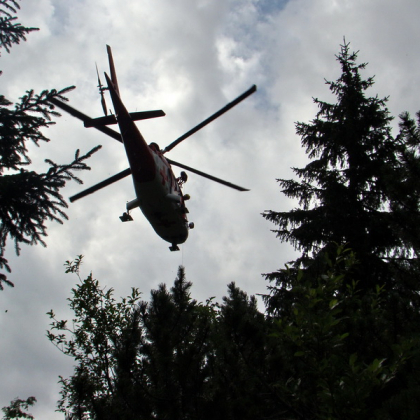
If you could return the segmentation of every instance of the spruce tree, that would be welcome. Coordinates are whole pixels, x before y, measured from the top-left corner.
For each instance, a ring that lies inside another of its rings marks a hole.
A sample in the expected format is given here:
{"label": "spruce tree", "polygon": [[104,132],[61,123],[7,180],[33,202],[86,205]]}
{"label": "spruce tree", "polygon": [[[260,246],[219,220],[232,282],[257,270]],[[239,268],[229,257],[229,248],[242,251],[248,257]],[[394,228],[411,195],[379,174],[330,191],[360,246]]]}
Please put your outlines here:
{"label": "spruce tree", "polygon": [[[354,251],[363,268],[360,278],[362,285],[368,287],[378,284],[395,285],[396,277],[391,271],[403,270],[405,274],[416,266],[415,252],[417,237],[406,223],[400,223],[401,212],[411,213],[410,220],[417,220],[419,214],[418,201],[418,187],[413,188],[410,201],[402,192],[401,186],[405,185],[405,191],[410,190],[415,178],[414,168],[418,168],[417,150],[420,143],[418,133],[413,127],[414,122],[407,115],[402,123],[410,135],[402,130],[397,138],[393,138],[390,124],[393,119],[386,106],[388,98],[368,97],[365,92],[375,83],[373,77],[363,78],[362,73],[367,64],[357,64],[357,52],[350,52],[349,45],[345,41],[336,57],[343,72],[336,82],[327,81],[330,90],[337,98],[337,103],[328,103],[317,98],[313,99],[319,109],[315,119],[309,123],[296,123],[296,131],[311,161],[303,168],[292,168],[300,180],[278,180],[286,197],[298,199],[299,207],[287,212],[266,211],[263,216],[277,225],[276,233],[281,240],[289,242],[303,254],[294,265],[313,266],[313,257],[333,244],[345,244]],[[272,273],[268,278],[275,279],[278,274]]]}
{"label": "spruce tree", "polygon": [[420,132],[420,113],[416,122],[406,112],[400,115],[399,133],[394,137],[391,128],[392,117],[386,106],[388,98],[366,95],[374,83],[373,77],[363,78],[362,74],[367,64],[357,64],[357,52],[351,52],[345,41],[336,57],[341,67],[341,76],[334,82],[326,82],[338,101],[333,104],[314,98],[319,110],[311,123],[296,123],[296,130],[311,161],[303,168],[293,168],[299,180],[279,180],[284,195],[298,200],[300,206],[288,212],[266,211],[263,216],[277,225],[276,233],[281,240],[289,242],[302,254],[285,269],[267,274],[270,293],[264,297],[269,315],[278,329],[282,349],[278,357],[284,357],[290,372],[279,379],[278,386],[285,384],[285,392],[296,398],[297,418],[415,418],[418,414],[415,401],[420,397],[418,342],[420,338],[419,295],[420,270],[418,265],[420,189],[418,185]]}
{"label": "spruce tree", "polygon": [[[64,210],[68,205],[59,191],[71,180],[81,183],[80,179],[74,175],[74,171],[90,169],[85,162],[99,147],[94,148],[84,155],[77,150],[72,162],[68,164],[58,164],[48,159],[49,168],[44,174],[26,169],[31,162],[26,143],[31,141],[38,146],[43,142],[50,141],[42,132],[53,123],[51,119],[60,115],[48,101],[53,98],[66,99],[63,95],[70,91],[73,87],[60,90],[45,90],[36,95],[33,90],[28,90],[12,108],[13,103],[0,94],[0,269],[11,271],[7,261],[4,257],[4,253],[8,236],[15,241],[15,249],[18,255],[21,243],[46,245],[43,239],[47,234],[45,222],[50,219],[61,223],[68,218]],[[14,0],[0,0],[0,47],[10,52],[12,45],[26,39],[25,35],[37,29],[25,27],[16,22],[16,14],[19,4]],[[0,291],[5,285],[14,286],[3,271],[0,275]]]}
{"label": "spruce tree", "polygon": [[269,382],[269,364],[266,358],[270,351],[269,340],[269,329],[264,316],[259,310],[255,296],[250,296],[239,288],[233,282],[228,285],[228,294],[223,299],[213,331],[211,338],[214,348],[214,356],[209,359],[212,375],[209,381],[212,385],[213,392],[212,396],[213,403],[209,408],[209,419],[225,418],[234,419],[248,419],[273,418],[277,408]]}
{"label": "spruce tree", "polygon": [[20,7],[16,0],[0,0],[0,47],[5,48],[8,53],[13,45],[14,44],[19,44],[21,40],[25,41],[28,33],[39,30],[39,28],[25,27],[16,21],[17,17],[15,15]]}

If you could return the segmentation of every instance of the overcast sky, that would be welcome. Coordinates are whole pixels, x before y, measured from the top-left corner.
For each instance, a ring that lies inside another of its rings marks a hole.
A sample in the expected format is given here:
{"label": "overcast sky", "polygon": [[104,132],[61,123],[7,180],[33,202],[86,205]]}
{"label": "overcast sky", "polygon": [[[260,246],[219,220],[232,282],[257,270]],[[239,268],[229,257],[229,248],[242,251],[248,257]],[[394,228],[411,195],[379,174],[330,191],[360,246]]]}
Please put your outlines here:
{"label": "overcast sky", "polygon": [[[9,55],[4,50],[0,59],[0,92],[14,102],[28,89],[41,90],[76,85],[77,89],[68,95],[71,105],[92,116],[102,116],[96,80],[95,61],[101,72],[108,71],[106,43],[112,46],[122,99],[130,111],[164,109],[166,117],[137,123],[147,142],[158,142],[162,148],[256,83],[258,92],[169,153],[170,158],[251,189],[241,193],[191,174],[183,192],[191,194],[189,220],[196,224],[180,252],[171,253],[166,242],[159,238],[137,208],[132,213],[135,222],[122,224],[119,219],[126,202],[135,198],[130,177],[71,205],[67,212],[69,219],[64,225],[48,223],[47,248],[22,246],[21,257],[15,257],[13,243],[9,242],[7,255],[13,270],[10,278],[17,286],[0,292],[0,408],[16,397],[37,396],[38,402],[32,412],[38,419],[49,420],[64,418],[54,411],[59,394],[58,375],[70,376],[73,363],[50,344],[45,335],[49,322],[46,312],[53,309],[62,320],[70,317],[66,300],[78,278],[64,273],[63,263],[81,253],[85,256],[82,277],[91,271],[103,286],[113,287],[117,297],[129,294],[131,287],[139,287],[147,300],[150,290],[162,282],[172,285],[179,265],[185,265],[187,279],[193,283],[192,296],[200,301],[212,296],[220,300],[229,282],[234,281],[249,294],[265,293],[266,283],[261,274],[279,269],[296,254],[290,244],[281,244],[270,230],[275,227],[260,217],[264,210],[288,211],[295,205],[281,195],[276,179],[293,177],[291,167],[302,167],[306,160],[293,124],[297,121],[309,122],[317,113],[311,97],[332,100],[324,79],[335,80],[341,73],[335,58],[344,37],[359,54],[359,62],[370,62],[364,76],[376,75],[376,83],[369,93],[381,97],[389,96],[388,108],[395,117],[406,110],[413,114],[420,109],[420,51],[418,18],[420,14],[420,4],[417,0],[251,0],[35,0],[22,0],[18,16],[21,24],[41,28],[38,32],[29,34],[26,43],[13,47]],[[69,183],[62,193],[67,197],[128,167],[122,145],[93,129],[85,129],[81,122],[64,114],[46,134],[52,141],[38,148],[31,146],[32,169],[42,172],[49,167],[43,162],[46,157],[58,163],[70,162],[76,149],[86,152],[99,143],[104,147],[89,161],[92,171],[80,174],[85,186]]]}

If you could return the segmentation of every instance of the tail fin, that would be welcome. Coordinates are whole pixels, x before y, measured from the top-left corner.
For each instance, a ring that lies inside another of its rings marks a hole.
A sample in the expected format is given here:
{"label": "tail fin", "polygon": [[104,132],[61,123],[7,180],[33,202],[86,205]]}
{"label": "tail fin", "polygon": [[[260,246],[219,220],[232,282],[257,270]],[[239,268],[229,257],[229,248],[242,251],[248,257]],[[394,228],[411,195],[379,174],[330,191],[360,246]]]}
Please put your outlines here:
{"label": "tail fin", "polygon": [[111,76],[111,80],[114,86],[116,93],[117,91],[118,96],[120,95],[119,90],[117,78],[114,64],[111,47],[108,44],[107,47],[107,51],[109,59],[109,64]]}

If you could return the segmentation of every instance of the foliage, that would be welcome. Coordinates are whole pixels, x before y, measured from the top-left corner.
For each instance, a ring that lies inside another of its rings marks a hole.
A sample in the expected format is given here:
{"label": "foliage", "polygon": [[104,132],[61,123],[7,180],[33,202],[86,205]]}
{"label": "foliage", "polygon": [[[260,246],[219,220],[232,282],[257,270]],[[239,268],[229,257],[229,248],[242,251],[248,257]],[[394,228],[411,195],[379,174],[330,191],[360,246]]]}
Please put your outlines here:
{"label": "foliage", "polygon": [[263,314],[259,311],[256,298],[241,290],[233,282],[228,285],[228,295],[223,298],[223,302],[219,307],[219,312],[214,324],[212,337],[215,355],[213,361],[212,375],[209,379],[213,387],[213,405],[211,414],[208,418],[214,419],[218,418],[245,419],[270,418],[276,410],[277,404],[273,399],[272,391],[267,377],[270,371],[267,356],[270,350],[269,337],[269,327]]}
{"label": "foliage", "polygon": [[39,30],[36,28],[30,28],[22,26],[20,23],[15,22],[18,17],[13,16],[20,7],[17,0],[0,0],[0,48],[4,47],[8,53],[13,45],[14,44],[19,44],[21,40],[25,41],[26,39],[25,35],[33,31]]}
{"label": "foliage", "polygon": [[367,97],[365,93],[374,83],[373,78],[362,79],[361,73],[367,64],[357,64],[357,53],[350,53],[348,42],[343,44],[337,59],[343,72],[336,82],[327,81],[330,90],[338,98],[335,105],[314,98],[319,110],[312,123],[296,123],[296,130],[311,161],[303,168],[293,168],[300,181],[279,179],[283,193],[288,197],[298,199],[299,207],[288,212],[267,211],[263,216],[277,225],[276,233],[281,240],[290,242],[294,247],[302,251],[302,257],[297,263],[307,267],[313,256],[332,243],[347,244],[357,255],[364,270],[369,270],[370,276],[365,276],[364,282],[377,281],[391,283],[395,280],[395,270],[404,272],[406,286],[411,288],[410,281],[414,281],[411,270],[417,270],[418,260],[413,257],[418,249],[419,226],[417,222],[419,217],[419,189],[415,182],[417,178],[419,165],[418,152],[420,143],[419,126],[406,114],[402,114],[400,134],[395,138],[391,135],[390,123],[392,119],[386,107],[387,98]]}
{"label": "foliage", "polygon": [[265,316],[259,310],[255,297],[250,297],[233,283],[228,286],[228,294],[220,305],[209,298],[205,304],[198,303],[190,297],[191,282],[186,282],[184,268],[180,267],[173,287],[169,291],[164,284],[152,291],[149,303],[141,300],[139,291],[133,288],[131,295],[118,301],[114,298],[112,289],[103,289],[91,274],[82,281],[79,272],[82,256],[66,264],[66,272],[78,274],[80,282],[73,290],[69,303],[75,315],[71,321],[57,319],[53,311],[48,313],[52,321],[48,339],[75,362],[74,374],[69,378],[60,378],[62,389],[58,409],[71,419],[158,419],[162,418],[181,419],[191,418],[210,419],[342,419],[393,419],[392,412],[400,412],[412,419],[412,405],[405,405],[408,396],[420,396],[419,371],[419,333],[395,335],[395,319],[388,309],[388,297],[385,288],[378,287],[367,293],[354,281],[347,284],[358,264],[353,251],[338,246],[335,254],[325,255],[324,270],[315,276],[310,270],[283,270],[289,281],[290,305],[273,316]]}
{"label": "foliage", "polygon": [[28,410],[29,406],[33,406],[36,401],[36,398],[32,396],[27,398],[26,400],[22,400],[17,398],[12,401],[9,406],[1,408],[4,413],[3,420],[7,420],[23,418],[33,420],[34,418],[32,415],[26,412]]}
{"label": "foliage", "polygon": [[[48,338],[65,354],[73,357],[78,364],[77,373],[71,380],[61,379],[63,397],[59,405],[59,410],[64,411],[73,405],[73,414],[83,418],[83,412],[89,409],[99,409],[103,400],[110,396],[113,388],[113,379],[116,367],[116,361],[111,357],[115,354],[116,337],[121,336],[123,329],[129,329],[132,324],[133,313],[132,309],[141,296],[138,290],[133,288],[131,295],[116,304],[112,289],[105,290],[101,289],[98,282],[91,275],[72,290],[73,299],[69,299],[71,308],[76,315],[69,327],[67,321],[55,321],[55,315],[52,310],[48,314],[52,320],[51,329],[48,333]],[[79,256],[74,262],[66,261],[66,272],[78,274],[83,256]],[[58,335],[51,332],[58,331]]]}
{"label": "foliage", "polygon": [[390,124],[392,119],[386,107],[387,98],[367,97],[366,92],[374,83],[373,78],[364,79],[361,74],[367,64],[357,64],[357,53],[352,53],[345,41],[337,58],[343,72],[336,82],[326,82],[338,101],[334,105],[314,98],[319,110],[311,123],[296,123],[296,130],[311,161],[303,168],[293,170],[300,180],[279,180],[284,195],[298,200],[299,207],[287,212],[267,211],[263,216],[277,225],[276,234],[280,239],[290,243],[303,254],[285,269],[264,275],[270,282],[268,295],[264,296],[268,314],[274,322],[273,337],[278,340],[282,348],[277,355],[283,371],[275,384],[295,409],[290,418],[343,419],[372,419],[416,418],[416,402],[420,394],[420,385],[418,380],[420,324],[419,309],[419,195],[418,178],[419,173],[420,113],[415,122],[406,112],[400,115],[399,134],[393,138]]}
{"label": "foliage", "polygon": [[[202,406],[210,403],[204,398],[208,369],[207,357],[211,354],[209,346],[210,323],[216,314],[211,299],[205,304],[199,304],[190,298],[189,290],[192,285],[185,280],[184,271],[181,266],[176,281],[169,292],[163,284],[152,292],[150,302],[141,301],[138,289],[133,288],[131,295],[118,302],[113,298],[113,289],[103,290],[91,274],[72,290],[72,297],[69,301],[75,317],[69,326],[67,321],[58,321],[52,310],[48,314],[53,321],[47,338],[64,353],[74,358],[77,364],[74,375],[70,379],[61,378],[62,397],[57,408],[71,418],[88,418],[109,419],[117,417],[126,419],[137,418],[185,418],[187,413],[197,419]],[[78,273],[81,257],[74,263],[68,262],[66,271]]]}
{"label": "foliage", "polygon": [[[299,415],[295,418],[310,419],[373,419],[381,406],[390,398],[390,390],[398,380],[396,378],[405,368],[408,359],[418,352],[415,348],[419,341],[405,336],[396,339],[392,336],[384,289],[379,287],[367,293],[361,291],[356,283],[349,284],[343,289],[343,280],[350,275],[356,263],[354,253],[339,246],[335,258],[327,258],[326,265],[327,269],[314,280],[311,272],[300,270],[297,275],[294,271],[284,270],[286,276],[290,276],[292,306],[273,322],[273,337],[281,342],[283,357],[286,367],[286,373],[277,384]],[[365,330],[366,322],[370,325]]]}
{"label": "foliage", "polygon": [[[388,191],[390,198],[390,207],[394,216],[393,221],[396,227],[397,232],[403,239],[403,241],[410,244],[414,255],[418,257],[420,249],[419,237],[420,238],[418,227],[419,223],[420,193],[420,189],[418,181],[420,174],[419,145],[420,145],[420,110],[416,115],[416,120],[412,119],[408,113],[404,112],[400,114],[399,133],[395,140],[397,150],[399,166],[397,177],[394,172],[388,179],[389,184]],[[409,253],[405,253],[404,256],[409,256]]]}
{"label": "foliage", "polygon": [[[250,419],[261,418],[262,413],[274,413],[277,406],[266,377],[269,371],[266,354],[269,344],[269,330],[263,314],[258,310],[256,299],[251,297],[231,283],[222,304],[214,303],[212,297],[204,303],[198,303],[190,297],[191,284],[185,280],[184,268],[180,267],[173,286],[169,291],[164,284],[152,291],[149,302],[139,300],[140,293],[134,288],[131,296],[117,301],[112,297],[112,289],[104,290],[90,275],[72,290],[72,297],[68,300],[75,316],[71,322],[58,320],[52,310],[48,314],[52,320],[48,337],[62,352],[74,358],[76,365],[73,376],[67,379],[61,378],[62,392],[59,408],[69,418],[111,419],[117,417],[127,419],[184,419],[188,418],[213,419],[225,417],[232,419]],[[81,261],[79,256],[76,262],[66,262],[66,272],[78,274]]]}
{"label": "foliage", "polygon": [[[40,128],[48,127],[51,123],[50,117],[59,114],[52,109],[47,101],[53,97],[64,99],[63,95],[70,89],[65,89],[59,92],[55,91],[44,91],[38,96],[30,90],[12,110],[7,109],[9,102],[2,97],[0,112],[0,119],[3,123],[0,128],[1,143],[0,148],[1,155],[0,162],[0,194],[2,201],[0,212],[1,223],[0,228],[0,247],[2,251],[0,265],[10,271],[6,261],[3,256],[8,236],[14,239],[16,251],[19,255],[20,243],[33,244],[40,243],[45,246],[43,237],[47,236],[45,220],[53,220],[61,223],[68,217],[64,211],[68,206],[59,190],[64,187],[67,181],[72,180],[82,183],[80,179],[74,175],[74,171],[91,169],[83,162],[98,150],[100,146],[94,148],[83,156],[77,149],[73,161],[69,164],[57,164],[49,159],[45,161],[51,166],[46,173],[39,173],[22,169],[31,162],[27,153],[26,141],[31,140],[38,145],[39,141],[50,141],[41,133]],[[0,274],[0,288],[2,288],[2,281],[12,286],[4,274]],[[41,114],[42,117],[29,115],[28,112]],[[9,173],[15,169],[18,173]]]}
{"label": "foliage", "polygon": [[[14,241],[17,255],[20,250],[20,243],[45,245],[43,238],[47,235],[45,221],[51,220],[61,223],[68,218],[64,210],[68,206],[60,192],[69,180],[83,183],[73,172],[91,169],[84,162],[101,147],[99,145],[83,155],[77,150],[72,162],[68,164],[58,164],[49,159],[44,160],[50,166],[47,172],[39,173],[25,169],[31,162],[26,144],[29,140],[37,146],[49,140],[42,131],[55,123],[51,119],[60,115],[49,102],[53,97],[66,101],[64,95],[75,87],[59,90],[45,90],[36,95],[33,90],[29,90],[11,110],[12,103],[0,94],[0,196],[1,200],[0,217],[0,267],[10,273],[10,268],[4,256],[7,238],[11,237]],[[26,28],[17,23],[13,23],[17,18],[11,15],[20,7],[15,0],[2,0],[0,4],[0,46],[10,52],[11,45],[25,39],[25,35],[36,28]],[[4,273],[0,273],[0,291],[4,284],[14,286]]]}

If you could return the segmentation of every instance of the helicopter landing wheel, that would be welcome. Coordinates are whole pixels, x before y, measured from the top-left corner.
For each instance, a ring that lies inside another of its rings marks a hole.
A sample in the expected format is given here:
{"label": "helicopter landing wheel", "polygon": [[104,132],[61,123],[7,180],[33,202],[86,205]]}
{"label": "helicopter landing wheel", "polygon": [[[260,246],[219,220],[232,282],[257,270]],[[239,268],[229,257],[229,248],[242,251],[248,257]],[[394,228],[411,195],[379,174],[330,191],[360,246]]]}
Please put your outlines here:
{"label": "helicopter landing wheel", "polygon": [[123,222],[133,221],[133,219],[131,215],[128,212],[124,212],[122,216],[120,216],[120,220]]}

